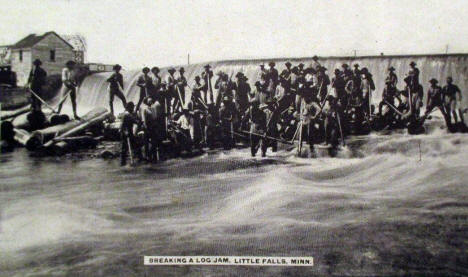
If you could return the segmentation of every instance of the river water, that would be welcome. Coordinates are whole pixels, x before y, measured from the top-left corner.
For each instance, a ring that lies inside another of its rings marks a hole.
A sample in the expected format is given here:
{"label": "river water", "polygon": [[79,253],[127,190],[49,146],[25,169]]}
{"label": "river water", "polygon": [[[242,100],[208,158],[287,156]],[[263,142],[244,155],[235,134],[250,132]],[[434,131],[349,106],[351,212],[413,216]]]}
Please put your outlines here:
{"label": "river water", "polygon": [[[170,160],[160,164],[121,168],[116,160],[104,160],[96,158],[46,157],[31,157],[24,148],[0,155],[0,276],[272,276],[276,275],[301,276],[357,275],[362,276],[422,276],[454,276],[467,274],[468,262],[468,185],[468,136],[460,134],[448,134],[435,123],[427,135],[411,136],[398,132],[388,135],[379,134],[349,139],[348,147],[335,158],[323,156],[313,159],[297,158],[294,151],[282,150],[263,159],[249,157],[249,149],[242,149],[206,154],[194,158]],[[313,256],[315,265],[307,268],[226,266],[143,266],[143,255]]]}

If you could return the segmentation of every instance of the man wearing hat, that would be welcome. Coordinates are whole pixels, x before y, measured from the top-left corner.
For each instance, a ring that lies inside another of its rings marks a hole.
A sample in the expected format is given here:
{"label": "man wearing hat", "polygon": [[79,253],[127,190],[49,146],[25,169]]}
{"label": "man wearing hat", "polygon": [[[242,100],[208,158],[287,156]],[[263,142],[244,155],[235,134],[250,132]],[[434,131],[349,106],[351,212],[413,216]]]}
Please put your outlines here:
{"label": "man wearing hat", "polygon": [[351,70],[349,68],[348,64],[344,63],[343,65],[342,63],[343,75],[343,76],[347,76],[345,75],[350,74],[351,77],[353,75]]}
{"label": "man wearing hat", "polygon": [[133,153],[142,153],[135,150],[137,144],[135,136],[133,130],[135,125],[140,125],[140,120],[135,114],[134,107],[134,103],[130,101],[130,102],[126,103],[124,113],[122,114],[122,118],[120,130],[121,136],[121,166],[125,166],[128,153],[132,154]]}
{"label": "man wearing hat", "polygon": [[445,104],[446,111],[451,121],[452,114],[456,125],[459,121],[458,120],[457,112],[459,113],[461,122],[464,122],[463,114],[459,106],[462,100],[462,96],[461,91],[457,85],[453,84],[453,80],[450,76],[446,78],[447,85],[443,87],[442,92]]}
{"label": "man wearing hat", "polygon": [[[36,95],[42,98],[43,96],[43,92],[42,87],[46,84],[46,80],[47,74],[45,70],[41,68],[42,63],[41,60],[37,59],[33,62],[33,67],[30,72],[28,80],[27,85]],[[31,97],[32,101],[31,106],[34,111],[41,111],[41,102],[37,97],[32,94]]]}
{"label": "man wearing hat", "polygon": [[430,85],[430,86],[427,93],[427,98],[425,115],[423,116],[427,117],[433,110],[433,109],[438,108],[442,113],[444,117],[444,119],[447,115],[444,108],[443,103],[443,98],[442,89],[439,85],[438,87],[438,82],[439,81],[434,78],[433,78],[429,81]]}
{"label": "man wearing hat", "polygon": [[263,64],[261,64],[259,65],[260,69],[260,74],[258,78],[261,79],[262,77],[266,79],[268,74],[268,72],[266,68],[265,70],[265,65]]}
{"label": "man wearing hat", "polygon": [[279,75],[278,71],[275,67],[275,62],[269,62],[269,67],[270,67],[267,73],[267,80],[268,86],[267,84],[267,89],[271,96],[271,97],[274,95],[276,87],[278,83]]}
{"label": "man wearing hat", "polygon": [[66,64],[62,71],[62,80],[61,97],[64,100],[60,102],[58,107],[58,111],[56,112],[60,113],[60,112],[68,94],[70,95],[70,100],[71,100],[74,117],[76,120],[80,119],[77,114],[76,99],[76,87],[77,85],[75,81],[72,77],[72,72],[75,67],[76,63],[75,62],[70,60]]}
{"label": "man wearing hat", "polygon": [[238,115],[236,110],[229,96],[224,95],[222,99],[223,104],[219,110],[219,116],[222,138],[222,143],[225,150],[229,150],[235,145],[234,134],[234,127],[238,120]]}
{"label": "man wearing hat", "polygon": [[[250,143],[251,155],[253,157],[255,156],[259,148],[261,142],[262,136],[260,135],[264,135],[266,131],[266,114],[259,108],[260,104],[258,99],[252,98],[250,102],[250,107],[246,110],[242,119],[242,126],[248,121],[250,125],[250,134],[249,139]],[[266,155],[262,151],[262,156]]]}
{"label": "man wearing hat", "polygon": [[140,87],[139,99],[136,106],[136,111],[139,111],[141,105],[146,97],[150,95],[151,88],[153,79],[152,81],[151,77],[147,74],[149,74],[150,70],[147,66],[142,69],[142,73],[139,77],[136,83],[138,87]]}
{"label": "man wearing hat", "polygon": [[328,75],[326,73],[326,68],[322,66],[321,66],[317,69],[319,69],[317,73],[317,82],[318,90],[321,101],[324,101],[326,96],[328,92],[328,87],[330,84],[330,79]]}
{"label": "man wearing hat", "polygon": [[203,100],[204,100],[206,104],[213,103],[214,103],[214,99],[213,90],[211,82],[211,78],[213,77],[213,71],[210,70],[211,66],[208,64],[204,66],[204,71],[201,73],[201,77],[203,86]]}
{"label": "man wearing hat", "polygon": [[309,68],[312,68],[316,71],[318,71],[321,66],[321,65],[318,61],[319,57],[315,55],[312,57],[312,61],[310,65],[309,64]]}
{"label": "man wearing hat", "polygon": [[357,87],[360,87],[361,85],[361,69],[359,69],[359,64],[355,63],[357,64],[354,64],[354,68],[353,72],[354,82]]}
{"label": "man wearing hat", "polygon": [[236,75],[236,81],[234,84],[234,91],[235,93],[234,98],[237,110],[238,110],[240,114],[243,114],[246,109],[247,109],[248,105],[248,96],[251,92],[251,88],[248,82],[247,83],[247,78],[243,73],[239,72]]}
{"label": "man wearing hat", "polygon": [[[184,75],[185,71],[185,70],[182,66],[179,70],[179,76],[176,81],[176,90],[177,96],[175,99],[175,103],[174,105],[176,110],[179,106],[180,110],[185,104],[185,88],[187,85],[187,81]],[[182,100],[183,102],[181,103],[180,101]]]}
{"label": "man wearing hat", "polygon": [[[177,88],[176,90],[177,81],[174,75],[175,71],[176,72],[175,68],[169,68],[168,70],[169,76],[168,74],[166,81],[168,94],[166,96],[168,106],[169,104],[168,111],[171,115],[172,114],[176,112],[175,108],[176,106],[178,95]],[[172,107],[171,109],[169,108]]]}
{"label": "man wearing hat", "polygon": [[395,68],[392,66],[388,69],[389,73],[387,77],[386,76],[386,81],[389,81],[391,85],[395,88],[396,88],[398,80],[398,78],[394,71],[395,71]]}
{"label": "man wearing hat", "polygon": [[226,95],[229,99],[229,101],[232,101],[234,96],[234,90],[235,90],[233,82],[229,79],[229,76],[225,73],[221,71],[219,72],[218,73],[218,78],[216,81],[215,85],[215,89],[217,89],[216,104],[216,108],[217,106],[218,110],[221,105],[221,102],[224,102],[224,98]]}
{"label": "man wearing hat", "polygon": [[292,65],[289,61],[285,63],[286,69],[285,69],[281,72],[280,77],[281,78],[284,80],[286,80],[286,86],[288,91],[292,83],[292,71],[291,67]]}
{"label": "man wearing hat", "polygon": [[416,86],[419,85],[419,78],[420,72],[418,68],[416,67],[416,63],[413,61],[411,61],[410,65],[410,69],[408,75],[410,76],[411,80],[411,82],[412,86]]}
{"label": "man wearing hat", "polygon": [[159,75],[160,70],[159,67],[155,66],[151,68],[151,73],[152,73],[150,77],[151,77],[152,83],[151,88],[148,92],[151,97],[155,100],[162,98],[160,90],[161,90],[162,80],[162,79]]}
{"label": "man wearing hat", "polygon": [[394,105],[395,101],[394,101],[397,96],[397,91],[395,87],[393,86],[391,81],[390,80],[386,80],[385,85],[385,87],[382,94],[382,100],[379,104],[378,112],[380,116],[382,113],[383,106],[388,106],[388,104]]}
{"label": "man wearing hat", "polygon": [[121,100],[124,107],[124,109],[127,105],[127,103],[125,97],[123,93],[123,77],[121,73],[120,74],[121,66],[117,64],[113,67],[114,72],[107,80],[109,83],[108,92],[109,90],[109,99],[110,111],[112,115],[114,115],[114,111],[113,106],[114,96],[117,96]]}
{"label": "man wearing hat", "polygon": [[301,76],[305,76],[304,67],[305,65],[303,63],[299,63],[298,66],[298,71]]}
{"label": "man wearing hat", "polygon": [[342,119],[343,117],[343,113],[347,106],[347,95],[345,90],[345,86],[346,84],[343,77],[342,73],[337,67],[334,71],[335,76],[332,79],[331,85],[334,92],[335,96],[338,100],[341,114]]}

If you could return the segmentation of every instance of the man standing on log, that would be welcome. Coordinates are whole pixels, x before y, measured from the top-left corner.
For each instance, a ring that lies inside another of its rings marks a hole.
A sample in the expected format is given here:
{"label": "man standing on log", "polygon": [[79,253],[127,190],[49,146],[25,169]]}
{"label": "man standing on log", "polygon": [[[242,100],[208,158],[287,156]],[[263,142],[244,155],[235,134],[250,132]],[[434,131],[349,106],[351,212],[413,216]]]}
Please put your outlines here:
{"label": "man standing on log", "polygon": [[309,67],[310,68],[312,68],[317,72],[321,66],[320,62],[318,62],[319,57],[315,55],[312,57],[312,61]]}
{"label": "man standing on log", "polygon": [[70,100],[71,100],[74,117],[74,118],[78,120],[80,119],[77,114],[76,95],[76,87],[77,87],[76,83],[73,79],[72,76],[72,72],[76,65],[77,64],[73,61],[68,61],[65,68],[63,68],[62,73],[62,81],[61,96],[62,98],[60,104],[59,102],[58,111],[56,112],[61,113],[60,112],[68,94],[70,95]]}
{"label": "man standing on log", "polygon": [[445,119],[447,115],[443,104],[443,99],[442,88],[436,84],[439,82],[435,79],[433,78],[429,81],[431,85],[428,91],[426,107],[426,111],[424,116],[427,117],[435,108],[439,108]]}
{"label": "man standing on log", "polygon": [[114,111],[113,106],[114,96],[117,96],[121,100],[124,107],[124,109],[127,105],[127,103],[125,97],[123,93],[123,77],[121,73],[120,74],[121,66],[117,64],[113,67],[114,72],[106,81],[109,82],[108,92],[109,90],[109,99],[110,111],[112,115],[114,115]]}
{"label": "man standing on log", "polygon": [[388,77],[387,75],[386,81],[389,81],[391,85],[395,88],[397,87],[398,78],[396,74],[394,73],[395,69],[392,65],[388,70],[389,72]]}
{"label": "man standing on log", "polygon": [[187,81],[184,75],[185,71],[185,70],[182,66],[179,70],[179,76],[176,81],[176,95],[177,93],[174,103],[174,110],[177,110],[179,107],[182,111],[182,109],[185,103],[185,88],[187,85]]}
{"label": "man standing on log", "polygon": [[36,59],[33,63],[34,66],[30,72],[28,80],[27,85],[37,96],[35,96],[33,93],[31,97],[32,98],[32,102],[31,106],[34,112],[35,111],[41,111],[41,101],[37,97],[43,97],[43,92],[42,87],[46,84],[46,80],[47,74],[45,70],[41,68],[42,63],[40,59]]}
{"label": "man standing on log", "polygon": [[418,84],[419,86],[419,78],[420,72],[418,68],[416,67],[416,63],[413,61],[411,61],[410,65],[410,69],[408,75],[409,75],[411,79],[411,83],[413,87],[416,87]]}
{"label": "man standing on log", "polygon": [[152,80],[148,74],[151,70],[147,67],[142,68],[142,75],[138,78],[137,82],[137,86],[140,87],[140,91],[139,98],[138,102],[136,106],[136,111],[139,111],[140,107],[143,102],[144,99],[149,96],[149,92],[151,89],[152,84]]}
{"label": "man standing on log", "polygon": [[[245,113],[243,118],[244,124],[248,120],[250,124],[250,142],[251,156],[254,157],[260,147],[262,135],[266,134],[266,122],[267,122],[265,113],[259,109],[259,104],[258,99],[253,98],[250,102],[251,106],[249,108]],[[262,157],[266,154],[262,152]]]}
{"label": "man standing on log", "polygon": [[203,81],[203,90],[202,88],[203,93],[203,97],[206,104],[214,103],[213,89],[212,87],[211,80],[213,76],[213,71],[210,70],[211,66],[208,64],[204,66],[205,70],[201,73],[201,77]]}
{"label": "man standing on log", "polygon": [[[167,85],[167,88],[168,92],[166,98],[167,96],[167,105],[169,105],[168,109],[167,107],[169,113],[174,114],[177,101],[178,95],[176,85],[177,87],[177,81],[174,75],[174,73],[177,71],[173,68],[167,69],[169,74],[166,81]],[[172,105],[172,111],[170,111],[171,103],[173,98],[175,98]]]}
{"label": "man standing on log", "polygon": [[148,92],[151,97],[155,100],[161,100],[163,99],[160,91],[162,86],[162,80],[160,76],[159,75],[160,69],[156,66],[155,66],[151,69],[152,77],[151,75],[152,83],[151,88],[149,92]]}
{"label": "man standing on log", "polygon": [[278,71],[275,67],[275,62],[269,62],[269,69],[267,72],[267,84],[268,82],[267,90],[271,97],[275,94],[275,90],[279,80],[279,75]]}

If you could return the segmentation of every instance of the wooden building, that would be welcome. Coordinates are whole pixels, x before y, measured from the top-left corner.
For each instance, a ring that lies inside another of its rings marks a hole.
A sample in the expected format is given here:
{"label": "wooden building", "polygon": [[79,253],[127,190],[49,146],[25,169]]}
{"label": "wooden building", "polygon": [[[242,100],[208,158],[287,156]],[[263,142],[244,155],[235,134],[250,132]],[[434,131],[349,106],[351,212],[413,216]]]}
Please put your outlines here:
{"label": "wooden building", "polygon": [[60,74],[65,64],[69,60],[73,60],[79,63],[83,63],[84,53],[79,50],[75,50],[73,46],[55,32],[48,32],[42,35],[31,34],[16,43],[10,47],[11,54],[10,56],[11,70],[16,72],[17,79],[17,83],[20,87],[26,84],[34,60],[39,58],[42,62],[42,66],[50,77],[50,75]]}

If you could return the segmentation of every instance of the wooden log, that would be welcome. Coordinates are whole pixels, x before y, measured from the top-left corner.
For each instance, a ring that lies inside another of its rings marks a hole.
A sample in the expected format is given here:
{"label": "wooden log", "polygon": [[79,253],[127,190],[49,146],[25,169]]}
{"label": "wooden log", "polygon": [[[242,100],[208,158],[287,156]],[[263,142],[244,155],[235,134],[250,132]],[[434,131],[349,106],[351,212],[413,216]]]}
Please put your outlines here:
{"label": "wooden log", "polygon": [[91,119],[86,121],[82,120],[82,123],[66,131],[61,133],[61,134],[50,140],[46,143],[45,142],[44,147],[47,147],[53,144],[61,139],[74,135],[90,127],[103,121],[109,117],[110,114],[106,109],[105,112]]}
{"label": "wooden log", "polygon": [[36,131],[42,135],[44,139],[44,143],[71,130],[88,122],[94,119],[103,115],[107,115],[108,113],[107,109],[103,108],[95,108],[86,114],[79,120],[74,120],[67,122],[63,124],[60,124]]}
{"label": "wooden log", "polygon": [[31,109],[30,105],[27,105],[21,108],[9,111],[1,111],[0,116],[0,120],[2,121],[12,119],[22,114],[24,114],[30,111]]}
{"label": "wooden log", "polygon": [[14,136],[15,141],[16,141],[27,148],[27,149],[32,151],[37,149],[41,144],[42,146],[43,139],[39,133],[31,133],[23,129],[14,128],[15,135]]}

